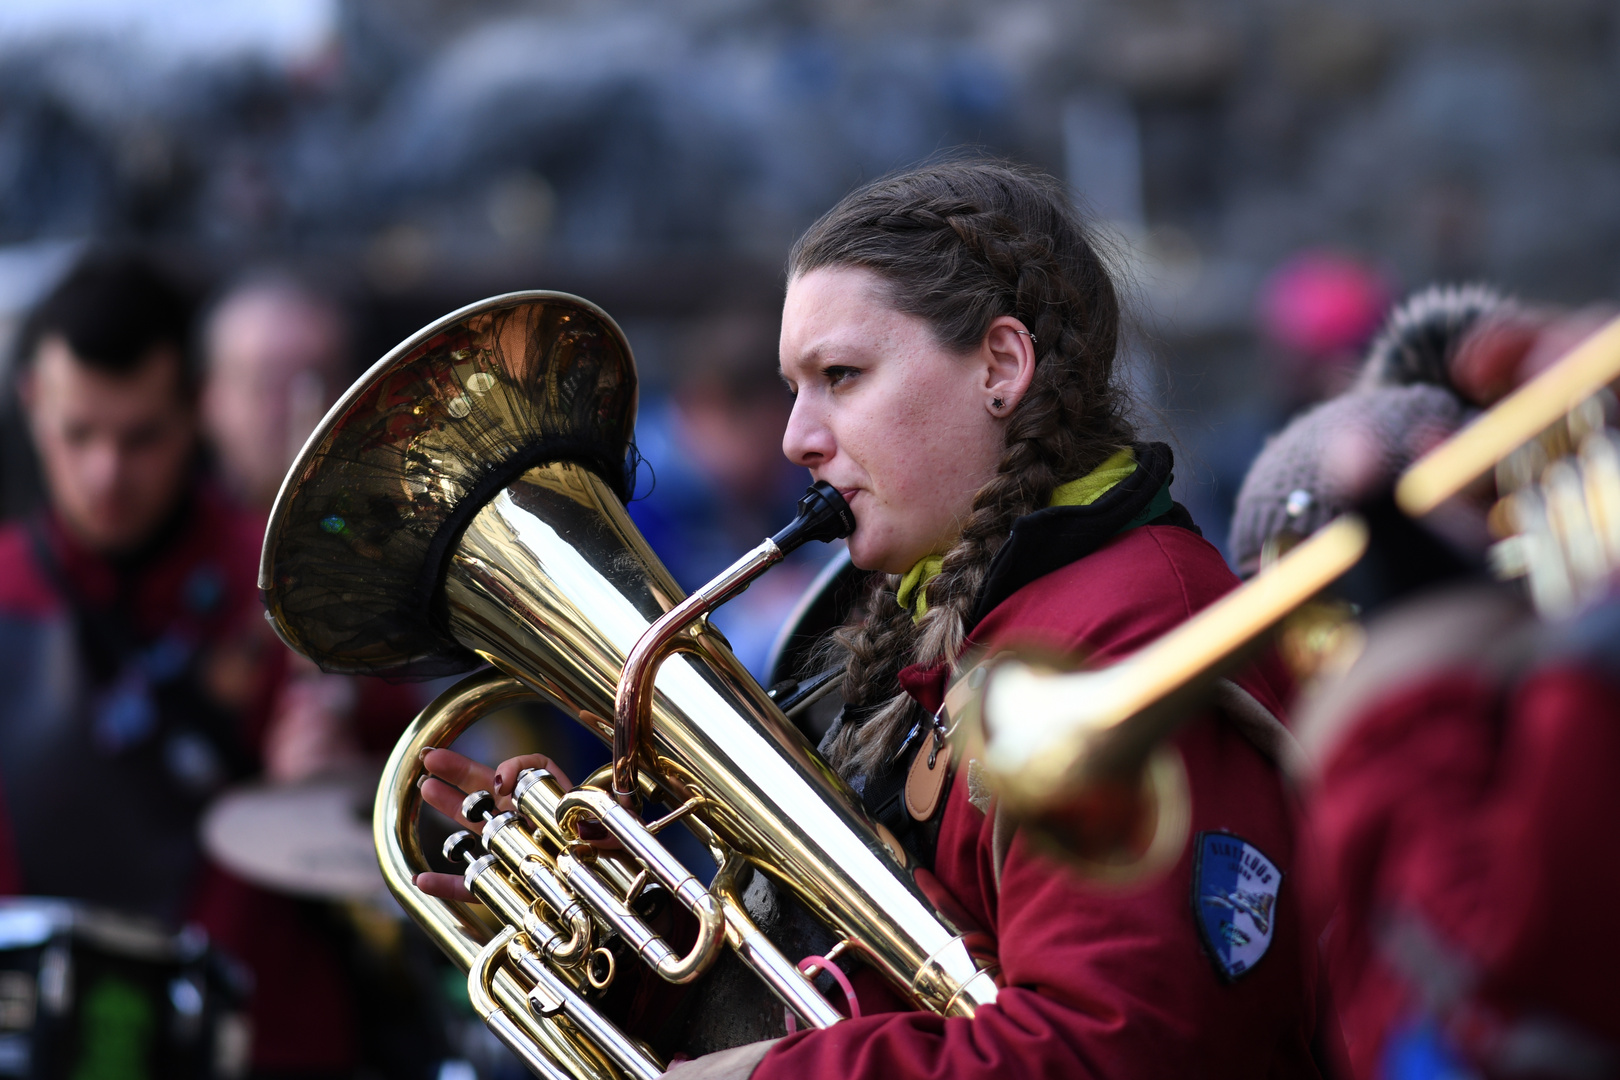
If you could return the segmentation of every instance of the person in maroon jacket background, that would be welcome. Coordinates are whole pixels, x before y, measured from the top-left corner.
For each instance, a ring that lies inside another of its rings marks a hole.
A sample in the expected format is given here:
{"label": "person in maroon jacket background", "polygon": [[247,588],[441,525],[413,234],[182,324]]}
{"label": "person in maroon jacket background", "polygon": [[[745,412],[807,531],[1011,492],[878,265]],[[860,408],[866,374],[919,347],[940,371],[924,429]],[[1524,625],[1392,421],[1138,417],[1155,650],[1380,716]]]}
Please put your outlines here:
{"label": "person in maroon jacket background", "polygon": [[1586,1077],[1615,1075],[1620,1066],[1620,995],[1613,978],[1620,956],[1610,901],[1620,887],[1620,865],[1605,856],[1620,812],[1620,602],[1610,598],[1568,625],[1544,626],[1511,590],[1483,584],[1423,597],[1369,624],[1367,648],[1350,672],[1303,717],[1316,766],[1310,814],[1323,848],[1320,886],[1341,904],[1327,948],[1330,969],[1356,1076],[1397,1080],[1486,1076]]}
{"label": "person in maroon jacket background", "polygon": [[[1408,590],[1369,612],[1364,649],[1344,676],[1315,688],[1300,707],[1299,729],[1311,766],[1307,781],[1309,817],[1320,845],[1311,888],[1338,908],[1326,944],[1328,969],[1356,1077],[1461,1080],[1483,1076],[1592,1077],[1620,1075],[1620,936],[1612,912],[1620,866],[1609,854],[1620,798],[1620,595],[1601,596],[1572,619],[1542,621],[1517,585],[1490,583],[1481,571],[1445,582],[1411,571],[1420,561],[1406,542]],[[1385,339],[1415,372],[1470,406],[1485,407],[1562,356],[1612,313],[1536,310],[1473,287],[1429,290],[1397,308]],[[1336,470],[1326,468],[1334,440],[1322,437],[1335,413],[1328,408],[1301,418],[1263,454],[1245,488],[1237,520],[1250,522],[1253,548],[1286,519],[1279,511],[1293,484],[1305,485],[1318,524],[1331,512],[1378,502],[1414,454],[1393,445],[1388,423],[1336,424],[1369,450],[1361,466],[1346,469],[1342,438]],[[1486,503],[1463,497],[1450,506],[1446,545],[1467,562],[1481,563]],[[1321,485],[1332,472],[1357,478],[1356,484]],[[1375,348],[1369,367],[1391,348]]]}
{"label": "person in maroon jacket background", "polygon": [[[857,521],[848,545],[854,565],[875,573],[871,590],[832,648],[846,706],[821,750],[933,876],[963,918],[996,936],[1004,984],[997,1002],[968,1020],[912,1011],[866,970],[853,973],[861,1015],[827,1029],[756,1042],[672,1066],[671,1077],[874,1077],[1323,1076],[1337,1056],[1336,1037],[1319,985],[1316,938],[1293,881],[1303,852],[1273,752],[1289,737],[1276,719],[1288,680],[1272,661],[1239,675],[1231,694],[1262,739],[1214,710],[1193,718],[1175,740],[1191,780],[1194,838],[1170,872],[1125,891],[1084,881],[1015,832],[1009,843],[971,761],[961,762],[934,814],[915,821],[900,790],[914,757],[934,743],[929,718],[964,647],[1020,644],[1114,660],[1150,641],[1233,587],[1237,581],[1169,493],[1172,459],[1166,446],[1140,442],[1129,420],[1131,401],[1113,373],[1119,327],[1113,283],[1059,182],[998,162],[932,164],[851,193],[797,243],[790,263],[780,351],[781,371],[796,399],[782,445],[789,459],[842,491]],[[453,814],[462,790],[510,791],[523,757],[492,771],[442,749],[427,756],[426,799]],[[423,874],[418,886],[442,896],[460,895],[458,878]]]}
{"label": "person in maroon jacket background", "polygon": [[[49,505],[40,515],[0,529],[0,764],[0,842],[0,884],[6,892],[66,897],[178,925],[195,921],[253,972],[254,1065],[258,1075],[345,1075],[355,1062],[354,1016],[338,959],[297,903],[253,888],[208,863],[197,842],[197,821],[209,797],[258,769],[258,750],[283,678],[286,652],[266,630],[255,586],[263,519],[232,506],[198,475],[196,383],[185,345],[191,317],[184,295],[143,259],[126,254],[91,252],[43,302],[27,324],[18,354],[19,391],[45,477]],[[100,838],[91,860],[63,844],[66,835]]]}

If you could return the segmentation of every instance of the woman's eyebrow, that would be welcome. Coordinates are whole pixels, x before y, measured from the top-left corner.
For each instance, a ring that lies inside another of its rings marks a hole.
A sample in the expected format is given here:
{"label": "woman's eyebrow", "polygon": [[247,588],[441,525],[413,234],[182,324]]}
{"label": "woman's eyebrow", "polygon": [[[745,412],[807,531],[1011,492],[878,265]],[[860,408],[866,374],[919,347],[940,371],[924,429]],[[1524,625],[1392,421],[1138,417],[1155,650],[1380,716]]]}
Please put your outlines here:
{"label": "woman's eyebrow", "polygon": [[[795,367],[803,366],[807,368],[813,368],[820,358],[823,351],[823,346],[818,344],[806,352],[793,358]],[[786,366],[779,362],[778,374],[787,382]]]}

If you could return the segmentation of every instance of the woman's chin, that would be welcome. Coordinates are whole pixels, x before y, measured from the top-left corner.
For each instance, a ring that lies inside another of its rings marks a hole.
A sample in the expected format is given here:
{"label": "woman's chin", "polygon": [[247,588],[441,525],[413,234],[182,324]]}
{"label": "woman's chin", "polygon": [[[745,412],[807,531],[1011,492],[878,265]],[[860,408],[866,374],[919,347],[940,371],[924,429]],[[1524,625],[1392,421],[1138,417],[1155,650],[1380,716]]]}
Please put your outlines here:
{"label": "woman's chin", "polygon": [[858,569],[865,571],[871,571],[881,569],[873,562],[875,553],[869,550],[860,534],[859,526],[847,539],[847,548],[851,563]]}
{"label": "woman's chin", "polygon": [[900,566],[900,558],[894,551],[886,549],[881,545],[864,543],[858,526],[856,532],[849,537],[848,546],[851,562],[857,569],[894,574],[902,574],[911,568],[910,561]]}

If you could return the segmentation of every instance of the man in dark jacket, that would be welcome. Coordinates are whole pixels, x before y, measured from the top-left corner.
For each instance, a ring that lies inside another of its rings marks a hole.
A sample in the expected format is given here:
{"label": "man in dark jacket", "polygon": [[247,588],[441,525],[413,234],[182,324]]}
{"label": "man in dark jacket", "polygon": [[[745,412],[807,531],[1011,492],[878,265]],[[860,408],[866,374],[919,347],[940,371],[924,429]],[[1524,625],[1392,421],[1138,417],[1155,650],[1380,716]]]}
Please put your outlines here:
{"label": "man in dark jacket", "polygon": [[258,1068],[302,1075],[342,1072],[352,1064],[352,1024],[339,970],[292,902],[257,892],[207,863],[197,841],[197,823],[208,798],[257,769],[256,749],[284,670],[284,652],[264,630],[254,585],[262,522],[229,506],[197,478],[196,382],[184,347],[191,315],[184,296],[142,259],[93,253],[60,284],[27,322],[17,354],[18,390],[44,476],[48,506],[33,518],[0,529],[0,760],[0,858],[0,885],[28,894],[60,896],[180,925],[196,922],[255,971],[253,1014]]}

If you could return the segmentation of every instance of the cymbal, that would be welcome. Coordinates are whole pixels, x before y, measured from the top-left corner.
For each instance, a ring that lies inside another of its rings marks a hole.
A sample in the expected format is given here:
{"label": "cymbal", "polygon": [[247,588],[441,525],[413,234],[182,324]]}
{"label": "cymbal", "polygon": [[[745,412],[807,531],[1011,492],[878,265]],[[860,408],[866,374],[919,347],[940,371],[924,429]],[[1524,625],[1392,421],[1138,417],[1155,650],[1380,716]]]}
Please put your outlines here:
{"label": "cymbal", "polygon": [[207,809],[200,826],[204,849],[226,869],[252,883],[281,892],[327,899],[363,899],[379,895],[385,889],[372,838],[371,811],[379,776],[377,769],[367,767],[325,774],[294,784],[248,784],[225,792]]}

